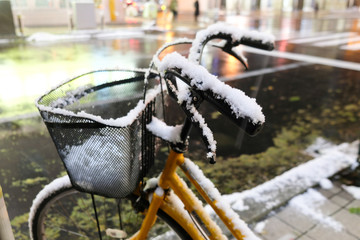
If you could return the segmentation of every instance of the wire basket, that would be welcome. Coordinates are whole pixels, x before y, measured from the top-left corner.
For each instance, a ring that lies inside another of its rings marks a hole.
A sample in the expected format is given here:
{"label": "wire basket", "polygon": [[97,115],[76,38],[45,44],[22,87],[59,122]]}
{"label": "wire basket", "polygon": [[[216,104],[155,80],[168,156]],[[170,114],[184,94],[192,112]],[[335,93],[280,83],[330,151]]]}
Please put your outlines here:
{"label": "wire basket", "polygon": [[147,88],[152,90],[148,91],[144,102],[144,71],[116,70],[102,70],[87,73],[74,78],[68,81],[41,97],[37,103],[38,108],[67,171],[73,185],[77,190],[114,198],[123,198],[134,190],[153,164],[154,154],[154,136],[146,130],[145,124],[149,123],[154,112],[155,98],[159,92],[156,83],[156,76],[150,79]]}

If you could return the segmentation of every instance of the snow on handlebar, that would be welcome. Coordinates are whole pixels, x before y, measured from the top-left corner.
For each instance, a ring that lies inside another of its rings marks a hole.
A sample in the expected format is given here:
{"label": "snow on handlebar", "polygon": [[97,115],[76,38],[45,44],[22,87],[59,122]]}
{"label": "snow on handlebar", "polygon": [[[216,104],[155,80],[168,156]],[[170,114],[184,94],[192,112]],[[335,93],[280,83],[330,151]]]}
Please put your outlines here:
{"label": "snow on handlebar", "polygon": [[[211,92],[215,93],[218,99],[221,99],[228,103],[232,111],[238,119],[247,117],[251,119],[252,123],[257,124],[261,124],[265,122],[265,117],[262,112],[262,108],[256,103],[255,99],[247,96],[243,91],[234,88],[222,82],[215,76],[211,74],[202,66],[194,64],[184,57],[175,52],[164,57],[159,66],[159,71],[164,72],[169,69],[181,69],[181,75],[186,76],[191,80],[190,85],[197,90],[204,91],[210,90]],[[182,96],[186,96],[188,94],[181,94]],[[185,88],[183,91],[187,91]]]}
{"label": "snow on handlebar", "polygon": [[[222,43],[215,46],[220,48],[225,52],[235,57],[247,68],[246,58],[239,53],[235,47],[241,44],[271,51],[274,47],[274,37],[269,34],[252,31],[242,30],[236,27],[230,26],[224,23],[218,23],[210,26],[206,29],[198,32],[194,40],[186,39],[179,39],[160,48],[154,56],[150,65],[150,69],[155,66],[165,80],[169,93],[181,106],[186,114],[188,119],[196,128],[200,129],[204,142],[208,149],[207,156],[211,163],[215,163],[216,145],[212,132],[207,125],[202,115],[198,112],[195,98],[197,94],[201,99],[206,100],[224,115],[228,117],[237,125],[250,135],[255,135],[261,128],[265,121],[265,117],[262,112],[262,108],[257,104],[255,99],[247,96],[243,91],[234,88],[222,82],[215,76],[209,73],[206,68],[199,64],[204,46],[210,41],[214,39],[223,39]],[[159,56],[166,48],[180,44],[192,44],[190,49],[188,58],[183,57],[179,53],[175,52],[168,54],[160,61]],[[158,127],[154,127],[151,131],[156,135],[161,137],[161,134],[156,134]],[[178,139],[173,137],[166,140]],[[182,80],[177,82],[176,78]],[[179,131],[168,131],[174,133]],[[176,144],[177,140],[172,143]]]}
{"label": "snow on handlebar", "polygon": [[230,47],[235,47],[242,44],[266,50],[272,50],[274,47],[274,36],[270,34],[256,31],[242,30],[237,27],[228,25],[228,24],[221,22],[214,24],[203,30],[199,31],[196,35],[195,39],[192,44],[189,55],[189,60],[196,63],[200,62],[202,51],[207,42],[213,39],[224,39],[228,40]]}
{"label": "snow on handlebar", "polygon": [[[165,56],[158,67],[161,74],[172,73],[176,72],[180,74],[179,78],[189,85],[188,87],[182,87],[168,91],[175,93],[178,104],[182,106],[188,117],[197,128],[201,130],[203,140],[208,149],[207,157],[211,163],[215,163],[216,143],[212,133],[201,114],[197,110],[193,102],[193,98],[192,91],[197,92],[216,107],[222,113],[229,117],[249,134],[252,135],[256,134],[261,127],[265,120],[261,107],[256,103],[255,99],[248,97],[243,91],[231,87],[222,82],[215,76],[211,74],[203,67],[190,61],[176,52]],[[209,95],[201,93],[210,93]],[[251,124],[243,124],[249,122]]]}

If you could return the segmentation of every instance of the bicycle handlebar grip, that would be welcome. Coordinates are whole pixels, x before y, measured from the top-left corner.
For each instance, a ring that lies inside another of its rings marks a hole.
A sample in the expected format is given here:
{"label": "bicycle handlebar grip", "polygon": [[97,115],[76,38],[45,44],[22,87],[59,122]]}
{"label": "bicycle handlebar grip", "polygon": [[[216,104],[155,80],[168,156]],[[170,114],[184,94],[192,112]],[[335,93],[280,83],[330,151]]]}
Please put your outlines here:
{"label": "bicycle handlebar grip", "polygon": [[256,48],[270,51],[274,49],[274,45],[273,42],[265,42],[261,40],[256,40],[251,38],[245,37],[243,37],[238,43],[232,44],[236,46],[240,44]]}
{"label": "bicycle handlebar grip", "polygon": [[223,49],[226,53],[228,50],[241,44],[265,50],[274,50],[274,42],[275,38],[272,35],[255,31],[251,31],[243,30],[233,26],[230,26],[224,23],[217,23],[210,26],[206,29],[202,30],[197,33],[194,41],[190,50],[189,59],[193,62],[199,63],[203,50],[204,46],[210,41],[214,39],[221,39],[226,40],[226,44]]}
{"label": "bicycle handlebar grip", "polygon": [[234,123],[239,127],[244,130],[247,134],[251,136],[255,136],[262,129],[263,123],[259,122],[258,123],[254,123],[252,119],[248,117],[237,117],[231,108],[231,105],[223,99],[222,99],[216,94],[211,91],[208,90],[203,92],[203,95],[204,99],[211,103],[218,111],[230,119]]}

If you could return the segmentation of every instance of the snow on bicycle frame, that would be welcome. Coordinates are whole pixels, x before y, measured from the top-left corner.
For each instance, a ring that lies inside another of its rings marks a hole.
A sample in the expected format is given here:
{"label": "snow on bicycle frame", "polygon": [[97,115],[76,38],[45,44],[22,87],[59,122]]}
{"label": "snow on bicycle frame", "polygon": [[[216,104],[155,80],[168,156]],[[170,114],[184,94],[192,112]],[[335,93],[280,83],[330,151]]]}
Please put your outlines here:
{"label": "snow on bicycle frame", "polygon": [[147,93],[144,100],[144,78],[145,70],[131,70],[109,69],[89,72],[71,79],[60,85],[39,98],[37,106],[45,123],[70,178],[72,184],[77,190],[109,197],[118,198],[124,197],[134,191],[142,177],[146,174],[153,163],[154,155],[154,137],[146,129],[145,124],[149,123],[154,112],[154,101],[160,90],[156,83],[157,74],[151,72]]}

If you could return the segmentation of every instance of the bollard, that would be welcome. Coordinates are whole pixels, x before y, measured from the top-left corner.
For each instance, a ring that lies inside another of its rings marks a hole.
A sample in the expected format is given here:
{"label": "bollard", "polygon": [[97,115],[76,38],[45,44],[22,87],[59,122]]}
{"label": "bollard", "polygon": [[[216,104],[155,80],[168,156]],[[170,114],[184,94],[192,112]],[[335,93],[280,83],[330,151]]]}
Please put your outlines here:
{"label": "bollard", "polygon": [[1,185],[0,188],[0,240],[14,240],[14,237],[11,226],[10,221],[6,207],[3,195]]}
{"label": "bollard", "polygon": [[22,18],[21,14],[18,14],[17,17],[18,24],[19,30],[21,34],[21,36],[24,36],[23,26],[22,22]]}
{"label": "bollard", "polygon": [[70,31],[73,31],[75,27],[74,24],[73,15],[71,14],[69,14],[69,23]]}
{"label": "bollard", "polygon": [[104,30],[105,22],[104,14],[102,12],[101,17],[101,30]]}

